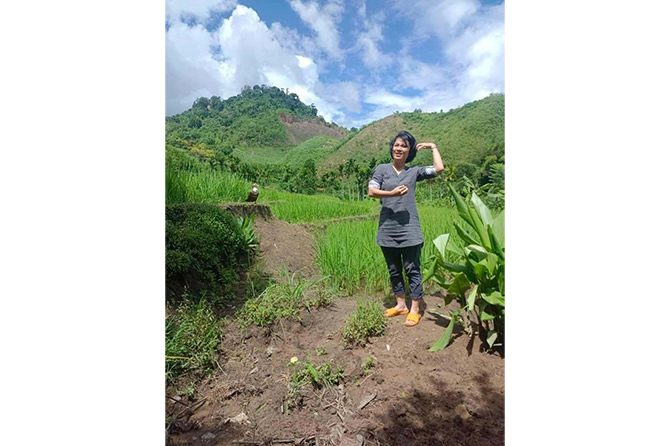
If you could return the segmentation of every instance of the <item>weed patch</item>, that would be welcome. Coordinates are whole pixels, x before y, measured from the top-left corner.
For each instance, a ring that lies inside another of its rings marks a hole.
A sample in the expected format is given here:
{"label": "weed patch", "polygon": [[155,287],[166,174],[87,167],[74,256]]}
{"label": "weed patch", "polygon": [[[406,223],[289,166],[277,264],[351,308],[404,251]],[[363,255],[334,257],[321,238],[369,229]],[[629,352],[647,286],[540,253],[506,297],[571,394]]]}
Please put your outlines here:
{"label": "weed patch", "polygon": [[287,397],[287,408],[290,410],[298,408],[302,405],[302,398],[301,391],[305,386],[310,385],[315,389],[319,389],[324,387],[328,388],[336,385],[344,380],[344,370],[342,366],[335,365],[332,361],[326,362],[319,366],[317,366],[307,361],[288,365],[297,369],[289,377],[289,389]]}
{"label": "weed patch", "polygon": [[166,370],[165,375],[166,381],[170,382],[180,375],[192,370],[200,370],[205,373],[212,371],[216,363],[215,354],[223,333],[220,322],[214,314],[208,301],[202,300],[198,304],[182,303],[173,314],[166,316],[165,339]]}
{"label": "weed patch", "polygon": [[375,302],[359,302],[356,310],[350,319],[346,322],[342,332],[343,339],[347,345],[358,345],[362,346],[366,344],[370,337],[382,335],[386,328],[387,321],[383,315],[383,310],[379,303]]}
{"label": "weed patch", "polygon": [[[299,320],[299,314],[302,309],[312,309],[327,306],[332,303],[332,295],[323,287],[313,290],[318,281],[308,282],[294,274],[286,277],[286,282],[276,282],[269,285],[260,295],[250,298],[236,314],[238,320],[244,328],[251,324],[263,327],[271,326],[276,320],[284,318],[295,318]],[[315,295],[308,298],[308,294]]]}

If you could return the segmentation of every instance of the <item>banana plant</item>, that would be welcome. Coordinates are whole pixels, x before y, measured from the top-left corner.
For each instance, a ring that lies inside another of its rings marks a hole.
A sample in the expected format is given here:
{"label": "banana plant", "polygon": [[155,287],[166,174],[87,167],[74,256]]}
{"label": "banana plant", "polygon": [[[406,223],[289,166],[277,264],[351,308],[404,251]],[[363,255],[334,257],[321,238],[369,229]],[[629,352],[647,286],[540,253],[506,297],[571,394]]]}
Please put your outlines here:
{"label": "banana plant", "polygon": [[[459,243],[447,233],[439,236],[433,240],[438,252],[429,259],[429,268],[424,274],[423,283],[432,280],[446,290],[445,307],[455,299],[461,307],[451,313],[451,320],[442,336],[431,346],[430,351],[442,350],[450,343],[455,323],[464,323],[463,314],[475,314],[478,323],[480,335],[490,349],[494,346],[502,345],[504,332],[504,266],[505,262],[504,233],[504,208],[494,219],[490,210],[473,191],[469,204],[457,193],[453,186],[449,184],[449,189],[455,201],[458,212],[462,222],[455,222],[455,228],[458,235],[464,243]],[[449,260],[456,257],[455,263]]]}

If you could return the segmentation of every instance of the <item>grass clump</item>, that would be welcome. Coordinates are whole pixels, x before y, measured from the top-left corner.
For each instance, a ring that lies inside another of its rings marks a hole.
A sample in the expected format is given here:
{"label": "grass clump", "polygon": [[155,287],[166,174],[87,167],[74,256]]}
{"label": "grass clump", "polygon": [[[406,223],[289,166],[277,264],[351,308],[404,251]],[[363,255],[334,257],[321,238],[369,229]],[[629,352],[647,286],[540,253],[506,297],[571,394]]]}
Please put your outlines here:
{"label": "grass clump", "polygon": [[308,282],[295,274],[286,276],[286,281],[272,283],[257,296],[249,299],[237,313],[238,320],[244,328],[251,324],[262,327],[270,326],[277,320],[283,318],[292,318],[300,319],[299,315],[301,310],[329,306],[332,302],[332,296],[327,290],[320,288],[315,291],[313,289],[318,281]]}
{"label": "grass clump", "polygon": [[219,319],[215,316],[209,303],[202,299],[199,303],[195,304],[183,302],[172,314],[167,315],[165,321],[165,343],[166,369],[165,373],[166,381],[171,382],[180,375],[192,370],[199,370],[205,373],[211,372],[216,364],[215,354],[223,333]]}
{"label": "grass clump", "polygon": [[373,368],[374,368],[376,359],[373,355],[369,355],[371,356],[366,357],[362,363],[361,365],[363,369],[364,374],[367,375],[371,373]]}
{"label": "grass clump", "polygon": [[302,399],[301,391],[305,386],[310,385],[315,389],[319,389],[324,387],[328,388],[336,385],[343,381],[345,376],[343,367],[336,365],[331,361],[329,361],[317,366],[307,361],[288,365],[298,367],[291,375],[289,379],[289,389],[287,399],[287,407],[289,410],[299,408],[302,404]]}
{"label": "grass clump", "polygon": [[385,332],[387,320],[383,317],[383,310],[380,304],[376,302],[359,302],[356,310],[350,319],[346,322],[342,332],[343,339],[347,345],[358,345],[362,346],[366,344],[371,336],[380,336]]}

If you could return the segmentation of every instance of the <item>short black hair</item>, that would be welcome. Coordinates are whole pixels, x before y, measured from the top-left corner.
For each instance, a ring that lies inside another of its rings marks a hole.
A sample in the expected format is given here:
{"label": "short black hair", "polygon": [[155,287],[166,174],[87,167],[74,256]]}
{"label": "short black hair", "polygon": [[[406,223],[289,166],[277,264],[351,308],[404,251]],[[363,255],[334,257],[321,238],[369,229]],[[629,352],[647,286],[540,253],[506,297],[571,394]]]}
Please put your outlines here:
{"label": "short black hair", "polygon": [[400,137],[404,142],[408,144],[409,148],[409,153],[406,162],[411,162],[415,157],[417,152],[416,147],[416,139],[409,132],[405,131],[401,131],[391,140],[390,145],[389,153],[390,153],[392,160],[393,158],[393,146],[395,142]]}

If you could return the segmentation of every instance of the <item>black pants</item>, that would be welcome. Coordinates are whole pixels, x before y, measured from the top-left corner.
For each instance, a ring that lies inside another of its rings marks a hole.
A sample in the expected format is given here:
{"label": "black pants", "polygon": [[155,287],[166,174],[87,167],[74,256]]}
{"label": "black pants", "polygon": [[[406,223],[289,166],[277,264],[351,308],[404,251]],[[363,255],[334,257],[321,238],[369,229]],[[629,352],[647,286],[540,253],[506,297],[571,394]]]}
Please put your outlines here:
{"label": "black pants", "polygon": [[422,299],[422,276],[420,266],[421,249],[424,244],[419,244],[411,247],[401,248],[381,247],[383,253],[386,261],[390,276],[391,283],[394,294],[399,295],[404,294],[405,286],[402,273],[403,266],[409,281],[410,297],[413,299]]}

